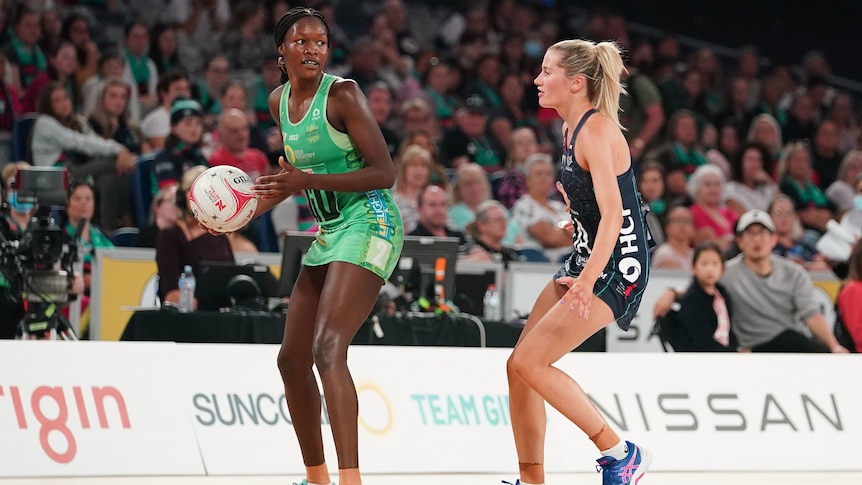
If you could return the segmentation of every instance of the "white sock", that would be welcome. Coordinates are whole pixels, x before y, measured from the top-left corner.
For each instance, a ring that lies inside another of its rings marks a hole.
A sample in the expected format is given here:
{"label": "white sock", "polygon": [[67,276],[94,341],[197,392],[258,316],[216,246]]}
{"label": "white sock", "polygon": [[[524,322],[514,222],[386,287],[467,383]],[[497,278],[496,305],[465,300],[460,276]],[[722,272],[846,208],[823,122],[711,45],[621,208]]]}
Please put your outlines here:
{"label": "white sock", "polygon": [[621,460],[627,457],[629,451],[625,441],[621,440],[616,445],[606,450],[601,450],[600,452],[602,456],[609,456],[614,458],[618,460]]}
{"label": "white sock", "polygon": [[307,485],[334,485],[330,483],[331,484],[316,484],[309,482],[308,481]]}
{"label": "white sock", "polygon": [[544,485],[544,483],[538,484],[533,484],[521,481],[520,480],[520,485]]}

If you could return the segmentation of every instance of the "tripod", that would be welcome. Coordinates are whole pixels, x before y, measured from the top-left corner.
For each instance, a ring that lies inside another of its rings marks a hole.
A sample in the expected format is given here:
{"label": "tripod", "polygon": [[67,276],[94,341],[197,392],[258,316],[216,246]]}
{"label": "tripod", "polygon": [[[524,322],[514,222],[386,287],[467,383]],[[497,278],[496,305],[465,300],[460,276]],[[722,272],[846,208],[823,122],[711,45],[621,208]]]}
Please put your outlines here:
{"label": "tripod", "polygon": [[16,338],[23,340],[58,340],[77,341],[78,337],[68,320],[64,317],[56,303],[43,301],[35,302],[27,301],[25,305],[25,314],[19,325],[18,333]]}

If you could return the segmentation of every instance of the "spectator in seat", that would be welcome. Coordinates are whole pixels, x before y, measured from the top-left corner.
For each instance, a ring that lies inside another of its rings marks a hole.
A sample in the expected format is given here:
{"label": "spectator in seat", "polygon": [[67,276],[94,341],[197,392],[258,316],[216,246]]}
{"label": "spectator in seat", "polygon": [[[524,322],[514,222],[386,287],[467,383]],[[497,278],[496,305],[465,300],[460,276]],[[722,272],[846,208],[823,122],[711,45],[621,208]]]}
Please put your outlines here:
{"label": "spectator in seat", "polygon": [[432,184],[447,189],[450,181],[446,169],[440,164],[440,157],[439,148],[429,133],[423,130],[416,130],[407,133],[401,142],[398,149],[392,160],[398,160],[409,145],[417,145],[425,149],[430,155],[433,161],[430,178]]}
{"label": "spectator in seat", "polygon": [[171,131],[165,142],[164,147],[155,157],[153,164],[153,169],[157,185],[154,191],[168,186],[177,184],[184,173],[191,167],[198,165],[210,166],[201,149],[203,130],[202,113],[199,104],[193,100],[180,98],[175,100],[172,106],[170,115]]}
{"label": "spectator in seat", "polygon": [[146,140],[153,149],[160,149],[164,146],[166,137],[171,133],[171,108],[175,99],[180,98],[190,98],[190,86],[188,76],[181,70],[170,70],[159,77],[157,88],[158,98],[160,105],[145,116],[141,123],[141,129]]}
{"label": "spectator in seat", "polygon": [[850,266],[848,278],[838,294],[837,307],[848,334],[854,343],[857,352],[862,351],[862,238],[854,244],[850,259]]}
{"label": "spectator in seat", "polygon": [[822,255],[818,252],[815,246],[819,236],[811,231],[804,231],[794,208],[793,201],[785,194],[777,194],[773,199],[768,207],[768,212],[775,225],[776,243],[773,252],[798,263],[809,270],[830,271],[829,266]]}
{"label": "spectator in seat", "polygon": [[91,28],[87,16],[77,12],[72,12],[63,20],[60,38],[69,42],[75,47],[78,62],[78,66],[76,72],[76,81],[77,85],[81,85],[88,79],[97,74],[97,68],[100,55],[98,47],[91,37]]}
{"label": "spectator in seat", "polygon": [[732,329],[733,309],[732,300],[727,290],[719,281],[724,271],[725,267],[721,249],[713,242],[706,242],[694,248],[692,266],[693,279],[687,290],[679,299],[680,308],[676,314],[671,314],[671,344],[676,352],[692,352],[737,351],[737,341]]}
{"label": "spectator in seat", "polygon": [[[821,312],[808,271],[791,261],[771,252],[776,243],[775,226],[769,215],[762,211],[754,210],[741,215],[737,227],[737,243],[742,253],[727,262],[725,272],[720,281],[727,290],[734,304],[734,317],[732,329],[742,348],[755,352],[822,352],[847,353],[847,349],[839,344]],[[664,290],[657,300],[654,309],[654,316],[665,316],[679,293],[676,289]]]}
{"label": "spectator in seat", "polygon": [[705,154],[699,145],[697,124],[695,115],[689,110],[679,110],[670,117],[667,126],[667,141],[653,151],[649,152],[643,157],[643,161],[655,161],[661,164],[665,171],[665,192],[669,201],[676,203],[687,202],[686,183],[698,167],[709,164]]}
{"label": "spectator in seat", "polygon": [[492,185],[495,199],[500,201],[507,209],[511,209],[517,200],[527,192],[525,176],[525,161],[531,156],[539,152],[539,147],[535,130],[529,127],[521,127],[513,130],[510,137],[505,168],[491,175]]}
{"label": "spectator in seat", "polygon": [[814,230],[822,234],[826,231],[826,223],[834,217],[834,211],[835,207],[813,180],[812,176],[811,153],[807,145],[802,142],[792,142],[787,145],[779,161],[777,175],[780,191],[791,197],[800,220],[804,228]]}
{"label": "spectator in seat", "polygon": [[173,25],[161,23],[157,23],[152,30],[152,37],[154,41],[150,47],[149,52],[149,56],[153,61],[157,69],[159,75],[171,69],[178,68],[185,69],[179,58],[178,41],[178,36],[176,28]]}
{"label": "spectator in seat", "polygon": [[35,166],[62,165],[68,167],[72,176],[78,180],[93,179],[98,200],[97,221],[103,229],[110,231],[117,227],[123,213],[124,187],[120,179],[134,170],[134,156],[121,144],[113,140],[106,140],[94,133],[85,119],[73,111],[72,102],[65,87],[57,82],[52,82],[42,92],[37,103],[38,117],[34,125],[31,140],[31,150]]}
{"label": "spectator in seat", "polygon": [[838,171],[837,179],[826,189],[825,194],[836,207],[837,211],[842,215],[853,208],[853,200],[855,191],[853,185],[854,181],[862,174],[862,150],[854,150],[849,151],[844,157]]}
{"label": "spectator in seat", "polygon": [[258,149],[249,147],[250,135],[250,123],[246,114],[238,109],[229,109],[220,115],[218,123],[218,128],[221,145],[210,157],[209,166],[228,165],[236,167],[244,171],[253,180],[267,173],[268,167],[268,161],[265,155]]}
{"label": "spectator in seat", "polygon": [[393,199],[398,208],[402,218],[405,233],[409,233],[415,229],[418,223],[418,214],[417,210],[419,195],[430,183],[431,171],[434,163],[429,152],[418,145],[410,145],[405,148],[403,152],[396,160],[397,176],[392,192]]}
{"label": "spectator in seat", "polygon": [[531,261],[542,261],[559,262],[573,251],[573,241],[572,234],[562,226],[560,222],[569,222],[571,218],[563,202],[549,198],[549,191],[554,187],[554,168],[550,156],[534,156],[526,163],[526,173],[527,193],[516,202],[512,210],[515,222],[520,229],[520,236],[523,242],[521,246],[522,253]]}
{"label": "spectator in seat", "polygon": [[705,241],[713,241],[724,251],[728,250],[732,244],[734,236],[734,228],[738,215],[723,204],[724,177],[720,169],[713,165],[705,165],[697,168],[688,183],[688,194],[694,201],[691,207],[695,230],[694,243],[699,244]]}
{"label": "spectator in seat", "polygon": [[694,224],[691,212],[686,206],[677,206],[670,210],[664,227],[665,241],[655,248],[651,261],[652,268],[659,269],[689,269],[694,255],[692,247],[694,231]]}
{"label": "spectator in seat", "polygon": [[506,235],[506,230],[509,218],[507,209],[499,202],[495,200],[488,200],[481,203],[476,210],[476,218],[466,226],[466,232],[475,244],[475,251],[470,259],[476,261],[494,261],[506,263],[513,261],[519,261],[523,259],[519,250],[505,244],[503,240]]}
{"label": "spectator in seat", "polygon": [[159,232],[175,225],[178,215],[178,211],[176,203],[177,185],[172,185],[159,190],[159,191],[153,199],[149,225],[140,230],[137,245],[138,247],[155,248]]}
{"label": "spectator in seat", "polygon": [[769,165],[771,158],[769,152],[765,146],[756,142],[746,142],[740,150],[739,156],[733,159],[732,164],[733,179],[725,185],[724,199],[725,205],[739,215],[752,209],[767,210],[770,201],[779,189],[769,174]]}
{"label": "spectator in seat", "polygon": [[132,121],[128,111],[131,89],[121,78],[113,77],[104,80],[102,84],[103,88],[90,116],[88,117],[88,121],[94,131],[105,139],[111,139],[126,147],[132,153],[138,155],[148,152],[149,148],[144,141],[143,135],[136,123]]}
{"label": "spectator in seat", "polygon": [[223,107],[220,102],[221,93],[229,80],[230,65],[227,57],[221,54],[217,54],[209,59],[206,63],[202,78],[190,88],[193,93],[192,97],[200,102],[204,116],[204,124],[207,131],[212,131],[215,127],[219,115],[223,112]]}
{"label": "spectator in seat", "polygon": [[123,78],[128,84],[137,87],[139,105],[137,108],[140,113],[146,113],[155,107],[160,100],[161,96],[156,94],[161,90],[158,85],[160,78],[158,69],[155,63],[148,55],[150,37],[148,28],[143,22],[133,22],[126,26],[123,50],[126,62],[124,69]]}
{"label": "spectator in seat", "polygon": [[19,93],[23,93],[35,77],[47,69],[47,59],[39,45],[40,32],[39,11],[22,5],[15,14],[11,27],[5,30],[9,40],[4,49],[4,53],[10,69],[9,76],[11,83]]}
{"label": "spectator in seat", "polygon": [[22,112],[18,92],[12,83],[6,83],[6,58],[4,53],[0,50],[0,132],[11,132],[15,121]]}
{"label": "spectator in seat", "polygon": [[46,70],[36,76],[26,88],[22,102],[22,109],[26,112],[34,112],[38,96],[50,82],[55,81],[63,85],[68,91],[76,110],[80,108],[80,95],[77,81],[75,77],[78,62],[75,47],[67,41],[63,41],[52,48],[48,57],[48,66]]}
{"label": "spectator in seat", "polygon": [[447,225],[448,213],[448,194],[438,186],[428,185],[420,194],[417,205],[418,221],[416,228],[407,235],[414,236],[439,237],[448,237],[457,238],[460,244],[459,257],[463,257],[468,255],[473,251],[463,232],[450,229]]}
{"label": "spectator in seat", "polygon": [[[666,220],[668,213],[668,202],[665,197],[665,178],[664,168],[658,163],[654,161],[649,161],[642,164],[637,172],[637,181],[638,189],[644,202],[649,205],[649,211],[647,218],[656,218],[661,227]],[[658,238],[662,234],[653,234]]]}
{"label": "spectator in seat", "polygon": [[177,209],[176,225],[158,231],[156,247],[156,261],[158,269],[159,283],[158,293],[161,302],[177,305],[179,300],[178,280],[184,265],[191,265],[195,274],[199,274],[201,262],[208,261],[234,262],[234,255],[228,237],[212,235],[197,222],[188,207],[188,193],[194,180],[200,172],[196,170],[189,170],[182,178],[181,183],[176,193],[175,202]]}
{"label": "spectator in seat", "polygon": [[474,95],[467,99],[464,106],[458,109],[455,116],[456,121],[455,126],[448,130],[441,143],[442,151],[445,156],[443,163],[448,168],[457,168],[461,165],[470,162],[477,163],[490,173],[499,169],[501,164],[491,140],[486,134],[486,129],[488,118],[488,111],[482,98]]}

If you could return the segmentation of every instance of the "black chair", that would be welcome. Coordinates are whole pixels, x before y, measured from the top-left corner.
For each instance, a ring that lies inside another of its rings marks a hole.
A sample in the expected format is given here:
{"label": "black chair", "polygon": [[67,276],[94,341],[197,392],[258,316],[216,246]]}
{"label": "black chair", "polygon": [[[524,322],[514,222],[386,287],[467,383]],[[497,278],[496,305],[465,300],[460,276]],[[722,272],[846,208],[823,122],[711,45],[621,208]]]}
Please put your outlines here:
{"label": "black chair", "polygon": [[32,163],[32,154],[29,144],[30,136],[38,116],[38,113],[25,113],[16,119],[13,125],[10,146],[10,161],[25,161]]}
{"label": "black chair", "polygon": [[135,227],[119,227],[111,235],[110,239],[113,245],[117,247],[137,247],[138,240],[140,232],[139,228]]}

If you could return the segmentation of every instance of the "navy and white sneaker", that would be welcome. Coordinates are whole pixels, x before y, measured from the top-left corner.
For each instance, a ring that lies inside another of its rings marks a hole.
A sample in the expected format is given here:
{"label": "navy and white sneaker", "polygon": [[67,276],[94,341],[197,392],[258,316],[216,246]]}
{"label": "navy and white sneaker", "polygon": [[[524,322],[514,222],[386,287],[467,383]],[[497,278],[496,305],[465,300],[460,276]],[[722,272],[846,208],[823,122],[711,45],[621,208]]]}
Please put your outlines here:
{"label": "navy and white sneaker", "polygon": [[610,456],[605,456],[597,460],[598,463],[597,470],[602,473],[603,485],[636,485],[646,472],[651,464],[653,458],[651,452],[627,441],[628,454],[623,460],[618,460]]}

